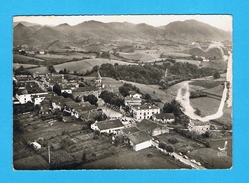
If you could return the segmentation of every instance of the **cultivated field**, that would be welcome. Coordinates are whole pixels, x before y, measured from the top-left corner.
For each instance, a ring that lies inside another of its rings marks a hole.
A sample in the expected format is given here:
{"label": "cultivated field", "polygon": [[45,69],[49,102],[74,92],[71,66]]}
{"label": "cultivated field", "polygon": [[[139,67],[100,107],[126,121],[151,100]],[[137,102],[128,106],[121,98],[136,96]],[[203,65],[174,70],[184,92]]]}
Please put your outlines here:
{"label": "cultivated field", "polygon": [[30,64],[23,64],[17,63],[13,63],[13,68],[16,69],[20,67],[21,66],[22,66],[26,69],[36,67],[40,67],[38,65]]}
{"label": "cultivated field", "polygon": [[14,62],[18,63],[19,62],[30,62],[30,64],[34,64],[31,62],[34,61],[41,62],[41,65],[44,60],[42,59],[32,57],[28,56],[21,55],[15,54],[14,53],[13,58]]}
{"label": "cultivated field", "polygon": [[175,161],[175,160],[168,156],[163,154],[156,149],[154,148],[150,148],[144,149],[140,151],[135,152],[133,149],[124,147],[125,148],[119,149],[122,151],[118,153],[117,154],[107,158],[102,159],[92,162],[84,164],[78,168],[83,169],[176,169],[187,168],[187,167]]}
{"label": "cultivated field", "polygon": [[58,72],[61,70],[63,70],[65,68],[70,70],[71,71],[77,71],[77,73],[86,73],[88,69],[90,71],[95,65],[99,65],[100,66],[101,64],[108,63],[113,64],[117,63],[121,65],[128,65],[132,63],[130,63],[117,60],[113,60],[98,58],[94,59],[89,59],[77,61],[65,63],[57,65],[54,65],[55,70]]}

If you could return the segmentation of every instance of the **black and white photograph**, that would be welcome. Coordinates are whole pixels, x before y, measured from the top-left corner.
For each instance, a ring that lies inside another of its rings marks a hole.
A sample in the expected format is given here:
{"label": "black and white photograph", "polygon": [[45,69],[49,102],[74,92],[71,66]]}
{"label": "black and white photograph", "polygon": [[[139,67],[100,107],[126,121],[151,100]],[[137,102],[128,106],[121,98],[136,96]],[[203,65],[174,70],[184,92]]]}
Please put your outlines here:
{"label": "black and white photograph", "polygon": [[103,15],[55,16],[13,16],[13,23],[13,131],[13,170],[178,170],[182,169],[189,170],[232,169],[233,163],[232,82],[232,15]]}

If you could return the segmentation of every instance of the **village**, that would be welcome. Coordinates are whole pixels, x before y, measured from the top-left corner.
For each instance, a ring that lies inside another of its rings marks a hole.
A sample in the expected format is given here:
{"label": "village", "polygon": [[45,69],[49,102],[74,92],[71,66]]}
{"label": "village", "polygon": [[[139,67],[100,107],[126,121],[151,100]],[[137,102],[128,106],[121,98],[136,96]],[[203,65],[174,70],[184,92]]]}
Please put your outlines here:
{"label": "village", "polygon": [[[41,74],[37,72],[30,75],[13,75],[13,122],[14,135],[13,139],[14,157],[14,169],[113,169],[126,169],[135,168],[144,169],[148,168],[163,169],[186,169],[231,168],[231,158],[227,154],[227,141],[219,143],[219,149],[206,140],[210,135],[212,130],[220,131],[208,122],[204,123],[189,119],[187,124],[180,126],[173,112],[167,113],[154,101],[150,100],[150,96],[143,94],[135,87],[122,81],[120,87],[109,83],[110,78],[102,77],[99,70],[87,76],[82,76],[71,74],[59,74],[55,73]],[[202,157],[199,150],[197,155],[196,150],[208,149],[212,157]],[[136,159],[139,154],[142,158],[140,162],[128,162],[130,158]],[[126,86],[127,91],[125,98],[120,91],[121,86]],[[105,160],[109,163],[100,162]],[[115,163],[111,161],[119,161]]]}

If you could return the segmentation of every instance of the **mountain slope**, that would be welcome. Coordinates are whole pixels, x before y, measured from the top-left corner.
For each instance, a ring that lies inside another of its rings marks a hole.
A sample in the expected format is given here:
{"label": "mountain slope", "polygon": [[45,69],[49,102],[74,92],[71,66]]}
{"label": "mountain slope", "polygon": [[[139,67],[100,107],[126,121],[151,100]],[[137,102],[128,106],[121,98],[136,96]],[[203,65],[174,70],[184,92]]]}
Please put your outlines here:
{"label": "mountain slope", "polygon": [[134,24],[126,22],[120,23],[116,22],[108,23],[104,23],[96,21],[87,21],[74,26],[71,26],[67,24],[61,24],[57,26],[53,27],[49,27],[45,26],[41,27],[35,26],[30,26],[28,27],[20,23],[14,27],[14,44],[39,44],[45,47],[53,42],[58,40],[61,46],[66,45],[81,45],[86,43],[92,40],[91,42],[98,41],[108,42],[118,40],[124,40],[133,42],[139,40],[147,41],[162,40],[171,40],[188,43],[191,41],[202,41],[213,40],[218,41],[231,40],[231,33],[224,31],[204,23],[193,20],[187,20],[182,22],[178,21],[177,22],[173,22],[165,26],[158,27],[154,27],[143,23],[141,24]]}

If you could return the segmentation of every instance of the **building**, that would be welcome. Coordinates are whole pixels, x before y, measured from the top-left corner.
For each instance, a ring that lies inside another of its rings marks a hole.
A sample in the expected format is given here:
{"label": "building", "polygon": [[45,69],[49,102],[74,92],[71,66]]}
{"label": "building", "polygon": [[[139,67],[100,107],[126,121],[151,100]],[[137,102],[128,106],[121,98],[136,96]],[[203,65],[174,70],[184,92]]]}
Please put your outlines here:
{"label": "building", "polygon": [[151,117],[155,114],[160,114],[160,108],[157,106],[156,106],[149,104],[144,104],[146,105],[138,106],[140,105],[136,106],[132,106],[131,109],[134,119],[140,121],[144,119],[148,119],[153,118]]}
{"label": "building", "polygon": [[142,99],[140,98],[127,96],[126,98],[125,96],[124,102],[126,106],[132,106],[137,105],[135,106],[140,106],[142,102]]}
{"label": "building", "polygon": [[31,142],[30,145],[32,145],[35,150],[41,149],[41,145],[38,143],[34,141],[35,142]]}
{"label": "building", "polygon": [[81,114],[85,115],[86,114],[81,112],[85,111],[89,111],[97,108],[96,106],[92,105],[88,105],[84,106],[78,103],[76,103],[73,101],[67,101],[69,102],[65,102],[64,110],[62,110],[68,113],[72,115],[70,116],[75,116],[76,118],[80,118],[80,114]]}
{"label": "building", "polygon": [[97,70],[97,76],[95,80],[95,82],[96,86],[101,87],[102,85],[102,78],[99,72],[99,70]]}
{"label": "building", "polygon": [[98,98],[98,97],[100,93],[98,88],[94,86],[88,86],[86,87],[80,87],[73,90],[72,93],[75,98],[78,97],[82,98],[83,100],[83,96],[94,95]]}
{"label": "building", "polygon": [[16,94],[15,98],[19,101],[20,104],[24,104],[28,102],[31,102],[35,104],[33,105],[38,105],[45,99],[45,95],[49,93],[45,92],[37,93],[27,93],[29,92],[25,89],[19,89]]}
{"label": "building", "polygon": [[146,131],[149,135],[154,136],[161,135],[159,134],[169,133],[169,129],[168,127],[157,123],[150,120],[145,119],[144,118],[141,122],[137,123],[137,128],[141,130],[142,131]]}
{"label": "building", "polygon": [[138,132],[131,133],[126,135],[127,139],[128,137],[129,143],[133,148],[133,150],[137,151],[150,147],[152,144],[152,138],[147,132],[143,131],[136,131]]}
{"label": "building", "polygon": [[153,120],[157,122],[164,123],[171,123],[175,122],[175,117],[173,113],[162,113],[158,114],[154,114],[152,117]]}
{"label": "building", "polygon": [[129,97],[140,99],[141,99],[142,95],[133,91],[130,91],[129,93]]}
{"label": "building", "polygon": [[51,98],[51,100],[53,109],[56,109],[63,110],[66,102],[72,101],[72,99],[70,98],[65,98],[62,96],[57,96],[57,95]]}
{"label": "building", "polygon": [[119,134],[121,129],[125,128],[124,127],[124,126],[121,122],[120,120],[108,120],[106,121],[101,121],[97,122],[97,121],[91,125],[91,129],[95,131],[98,131],[102,133],[115,134]]}
{"label": "building", "polygon": [[188,130],[191,132],[196,132],[198,135],[203,134],[210,130],[210,123],[208,122],[203,122],[195,120],[190,120],[189,124],[188,125]]}

